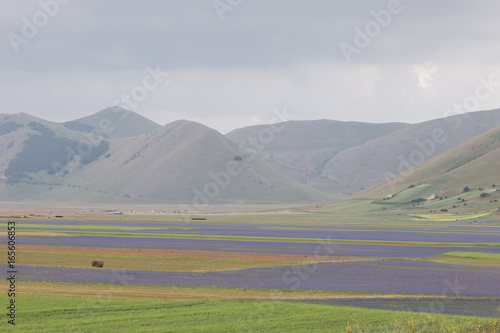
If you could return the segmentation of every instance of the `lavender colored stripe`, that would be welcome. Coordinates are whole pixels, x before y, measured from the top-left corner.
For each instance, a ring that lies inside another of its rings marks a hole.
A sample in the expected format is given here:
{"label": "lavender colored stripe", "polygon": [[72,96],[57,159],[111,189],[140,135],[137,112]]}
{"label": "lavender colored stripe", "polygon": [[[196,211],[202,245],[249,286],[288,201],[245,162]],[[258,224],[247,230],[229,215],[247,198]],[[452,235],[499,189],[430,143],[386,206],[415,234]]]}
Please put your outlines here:
{"label": "lavender colored stripe", "polygon": [[[156,228],[160,227],[169,228],[176,227],[181,228],[190,227],[199,228],[194,230],[156,230],[132,231],[135,233],[178,234],[217,235],[249,236],[262,237],[315,238],[325,238],[351,240],[374,240],[407,241],[440,242],[481,243],[485,242],[500,243],[500,228],[491,228],[485,229],[470,227],[466,229],[452,226],[448,229],[437,229],[432,232],[423,231],[416,228],[370,226],[306,226],[295,226],[291,225],[284,229],[282,225],[265,225],[265,229],[263,225],[245,224],[189,223],[176,222],[178,223],[151,222],[109,221],[27,221],[26,224],[36,224],[47,223],[55,225],[71,225],[75,226],[82,225],[117,226],[132,226],[144,228],[152,227]],[[486,232],[482,234],[470,233],[470,230]],[[131,233],[131,231],[121,231],[113,230],[113,232]],[[488,230],[497,234],[487,234]],[[21,222],[18,229],[23,230]],[[449,231],[459,233],[445,233]],[[275,227],[280,229],[271,229]]]}
{"label": "lavender colored stripe", "polygon": [[310,256],[315,254],[336,256],[385,257],[400,257],[421,258],[434,256],[444,252],[457,251],[500,253],[500,247],[487,247],[483,248],[416,246],[396,246],[353,244],[328,244],[292,242],[279,242],[275,241],[269,242],[223,240],[182,239],[123,237],[77,236],[71,237],[25,236],[21,239],[23,244],[30,245],[65,246],[112,248],[130,248],[176,250],[186,250],[232,252],[249,252],[279,254],[288,254]]}
{"label": "lavender colored stripe", "polygon": [[[384,293],[429,294],[464,296],[500,296],[500,267],[490,267],[451,265],[428,262],[407,260],[391,260],[389,261],[332,263],[313,265],[273,267],[269,268],[256,268],[222,272],[202,273],[159,272],[149,271],[115,271],[103,269],[85,269],[50,267],[18,266],[20,280],[36,281],[134,284],[187,286],[211,286],[237,288],[290,289],[311,290],[329,290]],[[6,271],[4,266],[2,271]]]}

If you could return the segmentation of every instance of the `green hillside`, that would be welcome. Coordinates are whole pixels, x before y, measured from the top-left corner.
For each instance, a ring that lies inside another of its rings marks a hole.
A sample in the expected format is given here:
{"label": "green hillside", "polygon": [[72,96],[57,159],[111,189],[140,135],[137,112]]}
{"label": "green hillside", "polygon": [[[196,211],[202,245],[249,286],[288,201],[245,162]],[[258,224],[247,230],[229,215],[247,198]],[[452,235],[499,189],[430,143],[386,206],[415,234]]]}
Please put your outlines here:
{"label": "green hillside", "polygon": [[371,221],[399,222],[424,221],[431,223],[438,221],[476,223],[496,221],[500,221],[500,126],[497,127],[462,144],[390,179],[381,182],[359,193],[347,200],[341,202],[321,205],[313,207],[307,207],[302,210],[318,213],[334,213],[337,217],[352,221],[366,222]]}
{"label": "green hillside", "polygon": [[408,126],[355,147],[342,151],[326,163],[323,170],[322,176],[347,186],[349,190],[344,193],[353,195],[360,191],[401,172],[418,165],[472,138],[500,125],[500,110],[493,110],[472,113],[433,120]]}
{"label": "green hillside", "polygon": [[448,151],[416,167],[402,173],[387,181],[382,182],[360,193],[356,197],[372,196],[377,193],[389,191],[396,192],[417,184],[430,184],[436,188],[435,195],[439,197],[452,196],[464,193],[464,187],[470,189],[465,194],[476,191],[483,193],[490,194],[500,187],[500,126],[499,126]]}

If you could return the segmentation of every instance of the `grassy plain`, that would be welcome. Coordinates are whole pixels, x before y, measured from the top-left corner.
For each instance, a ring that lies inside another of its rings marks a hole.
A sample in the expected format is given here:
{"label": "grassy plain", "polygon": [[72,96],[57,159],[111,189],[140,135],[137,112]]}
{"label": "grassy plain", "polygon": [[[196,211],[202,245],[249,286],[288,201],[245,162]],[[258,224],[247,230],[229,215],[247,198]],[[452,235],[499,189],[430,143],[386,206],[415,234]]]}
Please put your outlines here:
{"label": "grassy plain", "polygon": [[[432,315],[399,311],[371,310],[356,308],[282,301],[260,301],[238,300],[216,301],[160,301],[71,297],[19,295],[18,300],[19,314],[16,325],[17,331],[30,332],[110,332],[114,331],[127,332],[270,332],[345,332],[348,325],[352,326],[354,332],[438,332],[441,327],[448,332],[452,326],[455,332],[468,332],[465,322],[470,322],[495,325],[490,319],[479,319],[472,317],[441,315]],[[6,301],[5,296],[1,296],[0,300]]]}
{"label": "grassy plain", "polygon": [[500,266],[500,254],[495,253],[479,252],[461,252],[458,251],[454,252],[450,252],[444,253],[437,257],[429,259],[427,260],[439,263],[443,263],[461,265],[467,265],[490,266]]}
{"label": "grassy plain", "polygon": [[[46,296],[60,296],[105,298],[124,299],[181,301],[190,300],[230,300],[239,299],[256,300],[315,299],[360,298],[378,298],[382,297],[399,298],[407,297],[430,298],[434,299],[447,297],[442,295],[411,295],[387,293],[376,293],[334,291],[306,290],[280,289],[269,290],[242,288],[233,288],[190,286],[163,286],[141,285],[125,285],[90,283],[35,282],[29,281],[22,281],[19,294]],[[0,286],[7,287],[7,282],[1,281]]]}

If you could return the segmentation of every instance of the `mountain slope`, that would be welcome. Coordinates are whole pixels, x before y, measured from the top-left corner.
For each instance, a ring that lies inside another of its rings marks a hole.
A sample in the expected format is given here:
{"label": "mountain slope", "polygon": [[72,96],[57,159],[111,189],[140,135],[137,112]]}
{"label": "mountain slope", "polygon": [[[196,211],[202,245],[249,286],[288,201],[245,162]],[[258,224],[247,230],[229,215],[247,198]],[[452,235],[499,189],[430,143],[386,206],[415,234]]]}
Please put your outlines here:
{"label": "mountain slope", "polygon": [[313,206],[301,209],[308,211],[336,214],[360,221],[379,222],[395,221],[407,223],[411,226],[412,221],[427,221],[432,224],[441,221],[456,223],[490,223],[494,221],[500,221],[499,203],[500,197],[500,125],[429,160],[390,179],[381,182],[341,202]]}
{"label": "mountain slope", "polygon": [[389,195],[403,191],[416,185],[433,185],[434,196],[441,197],[454,196],[464,192],[465,187],[469,188],[467,192],[473,191],[496,192],[496,187],[500,185],[500,126],[491,130],[455,147],[444,153],[412,169],[406,171],[389,180],[379,183],[356,195],[356,198],[374,196],[378,194],[391,192]]}
{"label": "mountain slope", "polygon": [[[152,132],[134,137],[109,141],[109,149],[95,161],[87,165],[79,165],[56,177],[52,175],[52,183],[39,184],[34,192],[28,183],[22,183],[8,187],[2,199],[19,200],[88,202],[173,203],[189,204],[196,207],[205,204],[230,203],[300,203],[325,201],[330,198],[325,194],[293,181],[269,167],[259,160],[239,153],[236,145],[216,131],[197,123],[185,121],[176,121]],[[45,175],[45,179],[51,176]]]}
{"label": "mountain slope", "polygon": [[[378,181],[388,178],[419,164],[500,123],[500,110],[477,112],[410,125],[402,124],[373,124],[327,121],[290,122],[266,126],[257,126],[234,131],[226,136],[198,123],[178,121],[139,135],[131,135],[145,130],[144,123],[153,126],[150,121],[142,122],[141,116],[130,113],[122,125],[107,116],[119,116],[123,109],[107,109],[87,118],[87,123],[81,122],[78,129],[23,114],[0,115],[0,201],[29,201],[180,203],[198,205],[209,203],[303,203],[335,200],[358,192]],[[425,180],[433,184],[419,187],[420,179],[413,178],[403,181],[398,198],[426,199],[437,193],[444,196],[456,192],[465,186],[486,187],[481,182],[462,185],[468,171],[458,160],[459,167],[447,169],[452,180],[458,178],[452,171],[461,170],[460,179],[453,187],[439,186],[442,182],[449,183],[445,178]],[[470,165],[492,177],[499,172],[495,163],[496,153],[488,151],[489,161],[485,156]],[[114,128],[108,134],[121,133],[127,137],[114,139],[86,133],[85,127],[93,122],[105,129]],[[472,149],[474,154],[460,153],[472,161],[480,151],[494,144],[481,142]],[[261,158],[256,158],[243,148],[250,148]],[[441,169],[432,170],[432,175],[440,175]],[[481,180],[480,176],[469,176]],[[410,184],[416,187],[408,190]]]}
{"label": "mountain slope", "polygon": [[[434,157],[500,124],[500,110],[475,112],[438,119],[416,124],[372,124],[336,122],[323,120],[314,122],[304,121],[291,122],[283,131],[275,134],[273,140],[258,152],[259,156],[277,170],[300,182],[332,195],[339,199],[346,198],[381,181]],[[227,136],[238,143],[243,144],[251,137],[256,137],[266,126],[253,126],[231,132]]]}
{"label": "mountain slope", "polygon": [[[401,123],[375,124],[355,122],[345,122],[330,120],[317,120],[315,121],[292,121],[278,124],[276,128],[283,129],[275,132],[271,140],[263,139],[259,142],[256,150],[258,156],[280,172],[300,182],[335,195],[341,195],[338,190],[338,182],[330,180],[322,175],[325,164],[336,155],[346,149],[360,145],[370,140],[388,134],[408,125]],[[262,137],[269,131],[270,125],[258,125],[231,131],[226,136],[237,143],[251,148],[251,139]]]}
{"label": "mountain slope", "polygon": [[33,185],[46,182],[43,176],[37,177],[37,173],[46,174],[49,178],[74,159],[78,157],[79,163],[88,164],[105,152],[108,143],[100,137],[90,139],[83,133],[67,129],[60,124],[37,118],[26,114],[21,114],[0,115],[0,189],[7,184],[28,183]]}
{"label": "mountain slope", "polygon": [[134,112],[116,106],[104,109],[92,115],[64,123],[64,126],[70,129],[80,131],[86,133],[97,133],[102,136],[108,138],[115,139],[131,137],[151,132],[161,127],[162,126]]}
{"label": "mountain slope", "polygon": [[485,111],[469,113],[425,122],[408,126],[382,137],[377,138],[362,145],[348,149],[340,153],[326,163],[322,176],[345,185],[349,185],[351,190],[345,194],[354,194],[370,186],[415,166],[499,125],[500,125],[500,110]]}

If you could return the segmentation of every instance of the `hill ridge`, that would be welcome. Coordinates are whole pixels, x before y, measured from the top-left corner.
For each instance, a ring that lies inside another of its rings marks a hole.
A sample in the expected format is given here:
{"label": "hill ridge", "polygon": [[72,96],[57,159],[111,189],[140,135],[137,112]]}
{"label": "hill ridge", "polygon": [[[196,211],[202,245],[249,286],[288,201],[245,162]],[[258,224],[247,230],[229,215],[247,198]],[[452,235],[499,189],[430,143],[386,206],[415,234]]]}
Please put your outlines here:
{"label": "hill ridge", "polygon": [[137,113],[117,106],[112,106],[99,111],[91,115],[63,123],[63,125],[71,129],[81,131],[85,133],[96,133],[104,137],[115,139],[135,136],[153,131],[162,126]]}
{"label": "hill ridge", "polygon": [[[500,170],[500,125],[469,140],[429,160],[386,181],[381,182],[355,195],[354,198],[358,198],[384,192],[391,188],[396,189],[402,189],[410,186],[416,183],[423,183],[436,185],[439,195],[443,196],[454,195],[461,192],[465,186],[478,189],[485,188],[493,184],[500,184],[500,175],[497,170]],[[486,168],[490,171],[485,172]]]}

